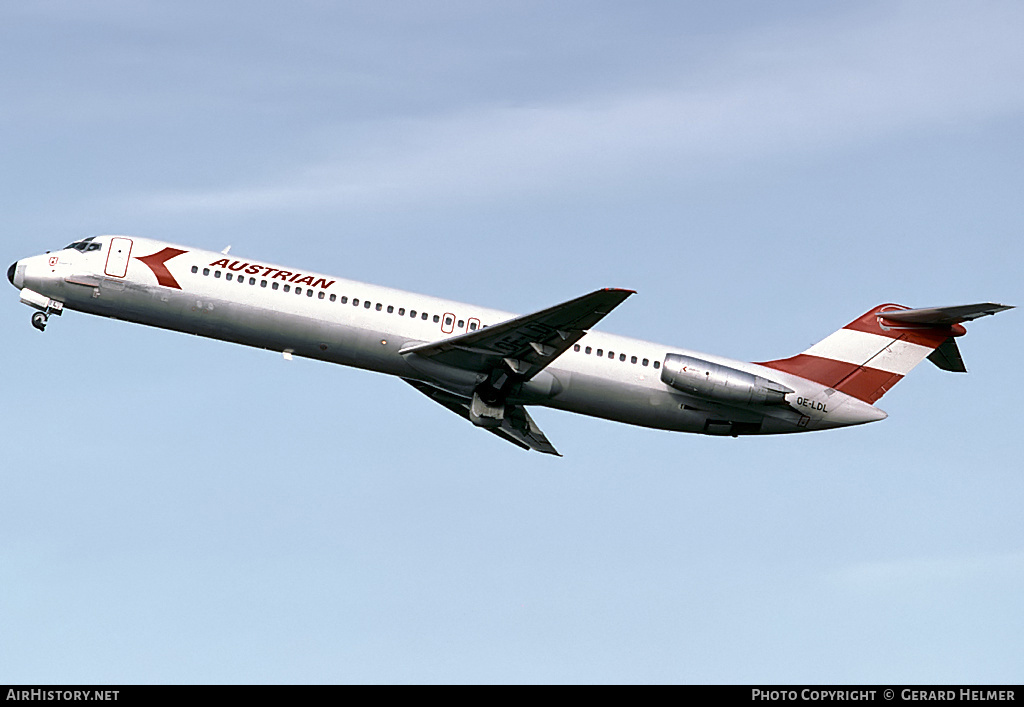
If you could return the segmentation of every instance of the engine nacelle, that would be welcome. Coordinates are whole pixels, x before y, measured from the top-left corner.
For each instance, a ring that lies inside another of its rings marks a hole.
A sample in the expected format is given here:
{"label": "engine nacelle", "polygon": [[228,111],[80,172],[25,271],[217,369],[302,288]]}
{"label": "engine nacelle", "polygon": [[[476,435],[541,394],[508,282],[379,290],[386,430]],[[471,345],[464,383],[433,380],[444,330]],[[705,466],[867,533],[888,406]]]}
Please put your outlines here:
{"label": "engine nacelle", "polygon": [[660,379],[668,385],[685,393],[719,403],[737,405],[784,405],[786,395],[795,391],[763,377],[693,357],[669,353],[664,360]]}

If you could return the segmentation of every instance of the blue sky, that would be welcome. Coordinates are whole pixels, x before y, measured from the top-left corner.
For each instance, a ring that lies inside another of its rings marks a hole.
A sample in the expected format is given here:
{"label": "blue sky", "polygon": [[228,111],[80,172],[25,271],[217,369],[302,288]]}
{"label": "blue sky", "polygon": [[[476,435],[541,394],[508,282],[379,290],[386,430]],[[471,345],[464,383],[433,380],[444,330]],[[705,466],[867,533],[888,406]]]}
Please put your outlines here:
{"label": "blue sky", "polygon": [[[239,682],[1019,682],[1024,630],[1019,413],[1011,384],[1024,338],[1017,311],[974,323],[960,346],[971,374],[956,377],[924,364],[879,403],[891,418],[862,428],[776,438],[715,439],[659,432],[541,409],[534,416],[565,458],[523,452],[463,422],[394,379],[67,312],[40,336],[12,288],[0,313],[5,387],[0,472],[0,681],[34,683]],[[1024,174],[1024,8],[1013,2],[697,3],[239,3],[63,2],[0,5],[0,186],[3,265],[89,235],[124,232],[237,254],[514,311],[532,311],[606,285],[639,291],[604,321],[605,330],[753,361],[795,354],[881,301],[926,306],[985,301],[1024,303],[1021,280]]]}

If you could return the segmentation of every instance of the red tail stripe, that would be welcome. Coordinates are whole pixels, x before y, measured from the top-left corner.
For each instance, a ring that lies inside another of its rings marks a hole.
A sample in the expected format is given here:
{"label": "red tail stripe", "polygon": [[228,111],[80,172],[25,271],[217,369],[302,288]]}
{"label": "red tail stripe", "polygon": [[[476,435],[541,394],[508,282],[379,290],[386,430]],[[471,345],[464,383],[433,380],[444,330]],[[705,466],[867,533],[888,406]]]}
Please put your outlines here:
{"label": "red tail stripe", "polygon": [[903,377],[898,374],[804,354],[800,354],[791,358],[762,363],[762,365],[823,384],[859,399],[872,404]]}

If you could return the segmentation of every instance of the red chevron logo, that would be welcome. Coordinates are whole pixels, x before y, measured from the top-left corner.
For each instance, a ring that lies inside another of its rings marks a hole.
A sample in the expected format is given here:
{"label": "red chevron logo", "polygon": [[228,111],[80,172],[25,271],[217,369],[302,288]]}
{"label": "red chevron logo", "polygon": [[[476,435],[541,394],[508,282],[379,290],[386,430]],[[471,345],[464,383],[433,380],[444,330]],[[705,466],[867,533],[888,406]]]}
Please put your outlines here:
{"label": "red chevron logo", "polygon": [[169,260],[187,252],[188,251],[167,247],[160,251],[144,257],[136,257],[136,259],[143,263],[153,271],[159,284],[166,287],[177,289],[182,289],[168,269],[165,264]]}

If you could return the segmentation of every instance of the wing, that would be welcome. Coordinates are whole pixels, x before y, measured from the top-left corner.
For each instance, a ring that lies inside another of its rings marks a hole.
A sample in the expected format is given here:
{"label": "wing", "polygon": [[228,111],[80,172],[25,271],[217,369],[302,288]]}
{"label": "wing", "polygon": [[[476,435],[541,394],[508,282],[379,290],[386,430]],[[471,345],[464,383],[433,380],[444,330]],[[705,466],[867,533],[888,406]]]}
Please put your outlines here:
{"label": "wing", "polygon": [[[519,447],[557,456],[561,456],[529,415],[523,405],[508,405],[500,427],[485,427],[489,431]],[[403,379],[408,383],[421,392],[450,410],[470,421],[470,400],[441,390],[426,383],[409,379]]]}
{"label": "wing", "polygon": [[552,307],[477,330],[432,343],[410,345],[399,351],[403,356],[423,358],[477,375],[480,382],[463,396],[422,381],[406,379],[413,387],[471,422],[520,447],[554,455],[558,453],[528,414],[524,405],[515,401],[515,391],[577,342],[592,327],[634,291],[609,288],[600,290]]}
{"label": "wing", "polygon": [[528,380],[576,343],[592,327],[635,291],[613,288],[606,288],[540,311],[515,318],[471,332],[435,342],[410,346],[399,351],[402,355],[415,354],[448,365],[474,372],[487,373],[506,367],[521,381]]}

